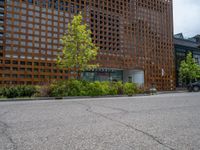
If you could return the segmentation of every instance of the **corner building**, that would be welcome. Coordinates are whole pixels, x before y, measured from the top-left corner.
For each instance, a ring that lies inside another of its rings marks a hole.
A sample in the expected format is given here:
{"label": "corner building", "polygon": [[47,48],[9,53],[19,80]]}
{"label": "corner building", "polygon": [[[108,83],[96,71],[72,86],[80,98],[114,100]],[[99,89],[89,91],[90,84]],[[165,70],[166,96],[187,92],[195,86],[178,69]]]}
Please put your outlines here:
{"label": "corner building", "polygon": [[54,80],[65,79],[69,77],[69,69],[60,70],[55,63],[57,55],[61,53],[61,46],[59,40],[67,30],[67,23],[72,19],[74,15],[81,11],[84,17],[84,21],[89,25],[92,32],[92,37],[95,44],[100,47],[99,53],[96,61],[102,66],[98,69],[84,72],[84,78],[90,80],[120,80],[127,81],[131,80],[148,88],[153,84],[160,90],[172,90],[175,86],[175,71],[173,45],[173,30],[172,7],[172,0],[0,0],[0,84],[38,84]]}

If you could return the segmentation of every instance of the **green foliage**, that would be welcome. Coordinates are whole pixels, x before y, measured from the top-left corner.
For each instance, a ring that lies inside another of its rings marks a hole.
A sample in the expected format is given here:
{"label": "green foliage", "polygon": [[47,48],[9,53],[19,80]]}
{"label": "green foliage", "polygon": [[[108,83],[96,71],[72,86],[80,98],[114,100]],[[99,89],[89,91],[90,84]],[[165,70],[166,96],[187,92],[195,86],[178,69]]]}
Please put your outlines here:
{"label": "green foliage", "polygon": [[51,92],[51,96],[66,96],[65,93],[66,92],[68,88],[67,87],[66,81],[60,81],[52,83],[50,88],[51,90],[50,94]]}
{"label": "green foliage", "polygon": [[108,95],[109,93],[109,86],[108,82],[102,82],[96,81],[94,82],[90,82],[87,87],[86,90],[87,88],[87,95],[92,96],[99,96]]}
{"label": "green foliage", "polygon": [[3,97],[12,98],[19,96],[18,95],[16,87],[4,87],[2,91],[3,94],[2,95]]}
{"label": "green foliage", "polygon": [[38,97],[57,97],[78,96],[96,96],[115,95],[123,95],[121,94],[132,95],[138,93],[139,91],[137,88],[136,84],[132,83],[128,83],[122,84],[122,82],[98,82],[100,81],[90,82],[77,80],[71,79],[72,80],[58,81],[51,84],[39,86],[20,85],[12,86],[0,87],[0,97],[14,98],[17,97],[29,97],[33,96]]}
{"label": "green foliage", "polygon": [[51,88],[49,84],[45,85],[39,86],[36,86],[36,90],[37,92],[33,95],[36,97],[50,97],[51,95]]}
{"label": "green foliage", "polygon": [[68,82],[68,91],[67,96],[80,96],[84,95],[84,88],[82,82],[77,80],[70,80],[72,81]]}
{"label": "green foliage", "polygon": [[113,82],[109,84],[111,84],[110,87],[109,91],[109,95],[122,95],[123,93],[123,85],[121,81],[117,81],[119,82]]}
{"label": "green foliage", "polygon": [[183,60],[180,65],[179,74],[179,78],[180,76],[181,81],[185,83],[190,82],[199,78],[200,78],[200,67],[192,57],[192,53],[189,53],[186,58],[186,60]]}
{"label": "green foliage", "polygon": [[30,97],[36,92],[36,88],[34,86],[26,85],[19,85],[21,86],[17,86],[15,87],[17,92],[17,96],[20,97]]}
{"label": "green foliage", "polygon": [[19,85],[15,86],[11,86],[1,87],[0,90],[0,97],[14,98],[17,97],[30,97],[36,93],[36,88],[34,86],[24,85]]}
{"label": "green foliage", "polygon": [[52,95],[50,96],[82,96],[86,95],[85,88],[85,86],[84,85],[88,83],[76,80],[67,80],[65,81],[60,81],[56,82],[51,85],[51,93]]}
{"label": "green foliage", "polygon": [[0,87],[0,98],[2,98],[3,97],[4,89],[3,87]]}
{"label": "green foliage", "polygon": [[64,53],[60,56],[58,56],[57,63],[57,64],[63,68],[76,68],[80,70],[81,71],[83,71],[87,69],[92,69],[97,67],[99,65],[95,64],[90,64],[92,60],[95,60],[97,55],[98,48],[92,43],[91,32],[86,24],[83,24],[83,18],[81,14],[75,16],[74,17],[71,23],[68,24],[68,32],[62,37],[61,42],[63,46],[62,52]]}
{"label": "green foliage", "polygon": [[132,95],[137,93],[138,89],[137,91],[137,87],[135,83],[128,83],[128,82],[124,84],[123,88],[124,94],[128,95]]}
{"label": "green foliage", "polygon": [[59,81],[52,84],[51,85],[50,87],[51,91],[51,96],[57,97],[70,96],[95,96],[114,95],[121,95],[123,94],[132,95],[138,92],[139,91],[137,88],[136,84],[132,83],[125,83],[123,86],[122,82],[101,82],[97,81],[93,82],[89,82],[77,80],[67,80],[65,81]]}
{"label": "green foliage", "polygon": [[65,93],[68,93],[69,88],[68,85],[68,81],[67,80],[65,81],[59,81],[52,84],[51,85],[51,96],[69,96]]}

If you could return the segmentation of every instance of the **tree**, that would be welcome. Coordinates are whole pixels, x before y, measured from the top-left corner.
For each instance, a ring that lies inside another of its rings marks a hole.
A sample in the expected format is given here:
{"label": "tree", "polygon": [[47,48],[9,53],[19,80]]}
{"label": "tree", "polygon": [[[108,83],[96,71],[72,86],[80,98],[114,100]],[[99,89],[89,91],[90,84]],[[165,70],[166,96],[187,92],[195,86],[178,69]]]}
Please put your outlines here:
{"label": "tree", "polygon": [[74,16],[72,21],[68,25],[68,30],[66,34],[61,38],[61,42],[63,47],[62,50],[62,54],[58,56],[57,63],[61,68],[70,68],[75,69],[78,78],[80,71],[83,71],[89,69],[93,69],[99,66],[97,65],[99,64],[90,64],[92,63],[90,62],[95,60],[97,55],[98,47],[93,44],[91,36],[91,31],[86,24],[83,23],[83,18],[81,14],[81,13],[75,16]]}
{"label": "tree", "polygon": [[179,74],[180,78],[183,83],[188,83],[189,81],[189,83],[199,78],[200,78],[200,67],[196,62],[194,58],[192,57],[192,53],[191,52],[187,54],[189,55],[187,55],[186,60],[183,60],[180,65]]}

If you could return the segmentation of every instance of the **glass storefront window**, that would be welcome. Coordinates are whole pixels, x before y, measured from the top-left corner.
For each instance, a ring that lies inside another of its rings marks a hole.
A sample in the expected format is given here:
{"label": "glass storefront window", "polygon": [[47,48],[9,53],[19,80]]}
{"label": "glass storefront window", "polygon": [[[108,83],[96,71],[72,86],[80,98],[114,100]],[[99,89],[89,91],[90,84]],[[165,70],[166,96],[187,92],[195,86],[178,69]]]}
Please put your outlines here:
{"label": "glass storefront window", "polygon": [[82,77],[84,80],[89,81],[122,81],[123,79],[123,71],[121,70],[111,70],[113,71],[108,70],[106,71],[99,71],[83,72]]}
{"label": "glass storefront window", "polygon": [[82,76],[83,80],[90,81],[94,81],[94,74],[96,73],[92,72],[83,72]]}

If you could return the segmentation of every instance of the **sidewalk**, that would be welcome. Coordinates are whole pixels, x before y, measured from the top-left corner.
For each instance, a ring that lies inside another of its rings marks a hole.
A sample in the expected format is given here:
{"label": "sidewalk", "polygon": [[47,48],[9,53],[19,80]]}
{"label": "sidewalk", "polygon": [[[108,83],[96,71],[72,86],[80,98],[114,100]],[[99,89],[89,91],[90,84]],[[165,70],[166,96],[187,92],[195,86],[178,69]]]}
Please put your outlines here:
{"label": "sidewalk", "polygon": [[190,92],[185,88],[176,88],[176,90],[172,91],[158,91],[157,94],[162,94],[175,93],[185,93]]}
{"label": "sidewalk", "polygon": [[[130,97],[132,96],[124,95],[108,95],[106,96],[93,96],[95,97],[91,96],[77,96],[61,97],[33,97],[17,98],[0,98],[0,102],[4,102],[19,101],[30,101],[47,100],[59,100],[76,99],[82,99],[89,98],[87,99],[94,98],[104,98],[121,97]],[[159,91],[155,94],[154,95],[164,94],[177,93],[184,93],[188,92],[187,89],[178,89],[174,91]],[[146,93],[142,94],[136,94],[131,97],[147,96],[151,96],[151,94],[147,94]]]}

